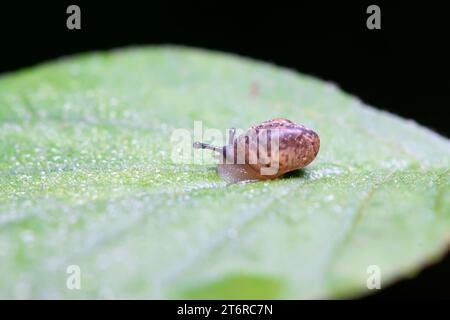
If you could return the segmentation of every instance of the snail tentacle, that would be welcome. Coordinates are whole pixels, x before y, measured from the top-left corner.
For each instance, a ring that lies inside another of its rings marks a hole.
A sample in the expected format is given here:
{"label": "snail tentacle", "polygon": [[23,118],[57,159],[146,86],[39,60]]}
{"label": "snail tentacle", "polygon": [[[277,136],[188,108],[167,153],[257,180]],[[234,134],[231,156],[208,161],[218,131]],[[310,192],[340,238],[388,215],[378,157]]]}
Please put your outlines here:
{"label": "snail tentacle", "polygon": [[197,149],[207,149],[221,153],[223,153],[224,147],[220,147],[214,146],[206,143],[198,142],[198,141],[193,143],[193,147]]}

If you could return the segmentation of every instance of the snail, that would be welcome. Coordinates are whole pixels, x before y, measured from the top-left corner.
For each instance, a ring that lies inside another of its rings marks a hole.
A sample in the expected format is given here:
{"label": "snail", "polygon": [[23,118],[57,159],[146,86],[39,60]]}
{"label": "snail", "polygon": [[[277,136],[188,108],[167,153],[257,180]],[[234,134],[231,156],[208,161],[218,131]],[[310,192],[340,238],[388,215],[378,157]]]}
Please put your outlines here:
{"label": "snail", "polygon": [[320,140],[318,134],[312,130],[286,119],[280,118],[276,118],[253,126],[243,134],[235,137],[236,130],[233,128],[229,130],[229,140],[227,145],[220,147],[200,142],[194,142],[193,147],[199,149],[208,149],[219,153],[220,157],[220,162],[218,166],[218,173],[226,180],[234,182],[240,181],[276,179],[288,172],[303,168],[312,162],[318,154],[320,146]]}

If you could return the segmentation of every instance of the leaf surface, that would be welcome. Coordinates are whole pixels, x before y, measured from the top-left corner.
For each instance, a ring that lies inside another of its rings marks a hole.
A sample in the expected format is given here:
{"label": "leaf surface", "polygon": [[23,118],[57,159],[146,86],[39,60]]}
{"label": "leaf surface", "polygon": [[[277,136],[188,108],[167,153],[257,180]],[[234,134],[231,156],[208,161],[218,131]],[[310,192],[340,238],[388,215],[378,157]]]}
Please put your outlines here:
{"label": "leaf surface", "polygon": [[[177,47],[144,47],[80,55],[2,76],[0,80],[0,271],[0,297],[16,298],[315,298],[354,297],[371,293],[366,286],[369,266],[378,266],[383,287],[402,277],[411,276],[446,252],[450,232],[449,141],[416,123],[370,107],[331,84],[282,68],[230,55]],[[171,133],[183,127],[193,133],[194,121],[202,121],[203,129],[214,128],[224,131],[230,127],[246,128],[275,117],[284,117],[312,128],[321,136],[321,149],[317,158],[311,165],[282,179],[245,184],[227,184],[217,175],[214,165],[178,164],[172,161]],[[81,290],[69,290],[66,285],[68,265],[78,265],[81,271]]]}

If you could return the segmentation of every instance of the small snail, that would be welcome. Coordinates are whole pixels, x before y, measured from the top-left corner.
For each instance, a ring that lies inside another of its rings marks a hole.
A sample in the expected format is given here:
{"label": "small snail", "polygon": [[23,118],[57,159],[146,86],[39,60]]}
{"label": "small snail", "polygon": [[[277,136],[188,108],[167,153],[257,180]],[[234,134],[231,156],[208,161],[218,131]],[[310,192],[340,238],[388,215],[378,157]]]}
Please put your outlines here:
{"label": "small snail", "polygon": [[222,147],[213,146],[205,143],[197,142],[193,144],[193,148],[204,149],[209,149],[220,153],[220,162],[218,168],[218,172],[224,179],[229,181],[262,180],[278,178],[286,173],[306,166],[314,160],[318,153],[320,145],[319,135],[312,130],[286,119],[276,118],[251,127],[248,131],[235,138],[235,128],[229,130],[229,140],[228,144]]}

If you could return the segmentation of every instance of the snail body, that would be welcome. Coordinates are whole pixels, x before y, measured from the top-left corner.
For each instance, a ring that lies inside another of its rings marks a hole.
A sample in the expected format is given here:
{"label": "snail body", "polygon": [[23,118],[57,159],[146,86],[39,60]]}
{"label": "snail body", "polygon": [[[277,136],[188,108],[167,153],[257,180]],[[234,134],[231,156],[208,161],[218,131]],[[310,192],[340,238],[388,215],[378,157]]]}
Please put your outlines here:
{"label": "snail body", "polygon": [[264,180],[277,178],[288,172],[302,168],[306,166],[314,160],[318,153],[320,146],[320,140],[318,134],[302,125],[298,124],[286,119],[276,118],[253,126],[244,133],[235,138],[235,129],[230,129],[230,138],[228,144],[222,147],[217,147],[198,142],[193,143],[194,148],[198,148],[214,150],[220,154],[220,162],[218,168],[219,174],[229,180]]}

